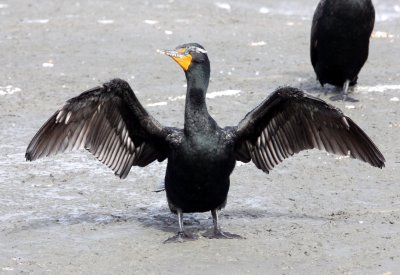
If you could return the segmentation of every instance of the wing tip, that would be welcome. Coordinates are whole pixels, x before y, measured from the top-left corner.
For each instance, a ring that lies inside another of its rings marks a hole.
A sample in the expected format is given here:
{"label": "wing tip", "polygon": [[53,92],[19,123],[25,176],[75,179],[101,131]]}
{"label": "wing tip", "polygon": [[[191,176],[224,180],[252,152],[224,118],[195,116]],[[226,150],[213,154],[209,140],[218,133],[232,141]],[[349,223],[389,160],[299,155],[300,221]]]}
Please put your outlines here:
{"label": "wing tip", "polygon": [[379,159],[379,162],[377,166],[375,166],[381,169],[383,169],[385,166],[385,161],[386,161],[384,157],[382,156],[383,157]]}
{"label": "wing tip", "polygon": [[32,154],[28,149],[27,152],[25,154],[25,160],[28,161],[33,161],[34,159]]}
{"label": "wing tip", "polygon": [[128,173],[124,174],[125,173],[114,173],[115,175],[121,179],[125,179],[127,177]]}

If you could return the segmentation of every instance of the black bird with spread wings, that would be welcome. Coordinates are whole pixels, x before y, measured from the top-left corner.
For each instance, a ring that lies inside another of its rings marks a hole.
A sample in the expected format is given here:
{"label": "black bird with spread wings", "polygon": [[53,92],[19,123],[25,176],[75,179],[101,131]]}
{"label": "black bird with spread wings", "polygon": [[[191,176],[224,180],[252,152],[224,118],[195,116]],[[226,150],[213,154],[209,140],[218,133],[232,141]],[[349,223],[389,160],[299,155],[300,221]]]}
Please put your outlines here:
{"label": "black bird with spread wings", "polygon": [[166,241],[180,241],[194,238],[184,230],[182,221],[183,213],[212,211],[214,228],[205,235],[211,238],[235,238],[240,236],[223,231],[219,228],[217,211],[225,206],[230,183],[229,177],[235,166],[236,161],[248,162],[252,161],[257,167],[267,173],[286,158],[303,150],[316,148],[340,155],[348,155],[380,168],[384,166],[385,159],[373,142],[353,121],[339,110],[323,101],[294,88],[288,87],[279,88],[265,99],[261,104],[248,113],[238,126],[221,128],[208,113],[205,99],[210,76],[210,65],[206,50],[197,43],[183,44],[172,51],[164,50],[160,52],[173,58],[184,70],[187,82],[184,129],[163,126],[144,109],[127,82],[116,79],[85,92],[71,99],[44,124],[34,137],[27,148],[26,160],[32,160],[66,151],[77,149],[87,149],[123,179],[127,176],[132,166],[145,166],[156,160],[161,161],[168,159],[165,181],[165,187],[169,208],[178,215],[179,233]]}

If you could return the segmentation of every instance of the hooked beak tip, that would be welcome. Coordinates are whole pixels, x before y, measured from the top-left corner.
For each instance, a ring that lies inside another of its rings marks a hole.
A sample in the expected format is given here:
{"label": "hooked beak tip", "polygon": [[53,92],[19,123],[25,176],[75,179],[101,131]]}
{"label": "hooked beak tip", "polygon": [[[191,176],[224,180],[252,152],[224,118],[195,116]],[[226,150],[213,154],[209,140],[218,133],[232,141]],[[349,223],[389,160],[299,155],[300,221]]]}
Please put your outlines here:
{"label": "hooked beak tip", "polygon": [[160,54],[166,55],[174,58],[182,58],[183,56],[182,54],[174,50],[169,50],[159,49],[156,51]]}
{"label": "hooked beak tip", "polygon": [[166,55],[166,50],[161,49],[157,49],[156,52],[163,55]]}

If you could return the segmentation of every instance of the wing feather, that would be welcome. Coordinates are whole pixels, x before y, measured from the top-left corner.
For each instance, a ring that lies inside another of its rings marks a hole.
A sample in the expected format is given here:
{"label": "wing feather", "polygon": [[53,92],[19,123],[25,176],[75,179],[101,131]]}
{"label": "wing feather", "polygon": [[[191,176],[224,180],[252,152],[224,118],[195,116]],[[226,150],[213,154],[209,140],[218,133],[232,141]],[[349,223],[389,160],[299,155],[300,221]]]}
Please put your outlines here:
{"label": "wing feather", "polygon": [[315,148],[334,154],[345,155],[367,162],[373,166],[383,168],[385,160],[382,154],[376,146],[360,127],[338,109],[322,100],[306,94],[298,89],[285,87],[277,90],[245,117],[236,128],[235,137],[235,144],[237,160],[246,161],[252,160],[257,167],[267,172],[286,158],[303,150]]}
{"label": "wing feather", "polygon": [[115,174],[123,178],[127,176],[132,165],[144,166],[157,159],[162,162],[166,157],[168,146],[166,139],[168,128],[162,126],[146,112],[127,83],[123,80],[115,79],[100,87],[94,88],[78,96],[67,101],[65,105],[59,110],[41,127],[28,146],[26,154],[27,160],[33,160],[62,152],[79,149],[87,149],[98,159],[113,170]]}

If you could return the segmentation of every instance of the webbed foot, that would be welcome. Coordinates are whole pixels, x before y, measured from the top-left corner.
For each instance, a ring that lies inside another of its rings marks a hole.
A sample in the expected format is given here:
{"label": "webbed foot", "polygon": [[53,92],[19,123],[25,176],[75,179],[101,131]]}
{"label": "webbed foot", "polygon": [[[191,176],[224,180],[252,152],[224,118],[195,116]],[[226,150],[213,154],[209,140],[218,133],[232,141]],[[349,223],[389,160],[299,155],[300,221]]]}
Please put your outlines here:
{"label": "webbed foot", "polygon": [[178,232],[177,235],[173,236],[169,238],[163,242],[164,244],[169,243],[182,243],[188,241],[193,241],[198,239],[198,236],[195,235],[190,233],[184,232]]}
{"label": "webbed foot", "polygon": [[352,98],[348,96],[349,92],[349,86],[351,85],[355,85],[357,78],[353,81],[353,82],[349,80],[348,79],[344,82],[343,87],[341,94],[334,96],[333,96],[329,98],[333,101],[343,101],[354,102],[358,102],[359,100]]}
{"label": "webbed foot", "polygon": [[330,100],[335,101],[342,101],[353,102],[357,102],[360,101],[356,99],[348,96],[349,95],[340,94],[335,96],[330,97]]}
{"label": "webbed foot", "polygon": [[208,230],[203,234],[202,235],[207,238],[212,239],[244,239],[243,237],[237,234],[229,233],[230,232],[225,232],[219,229],[217,230],[213,228]]}

